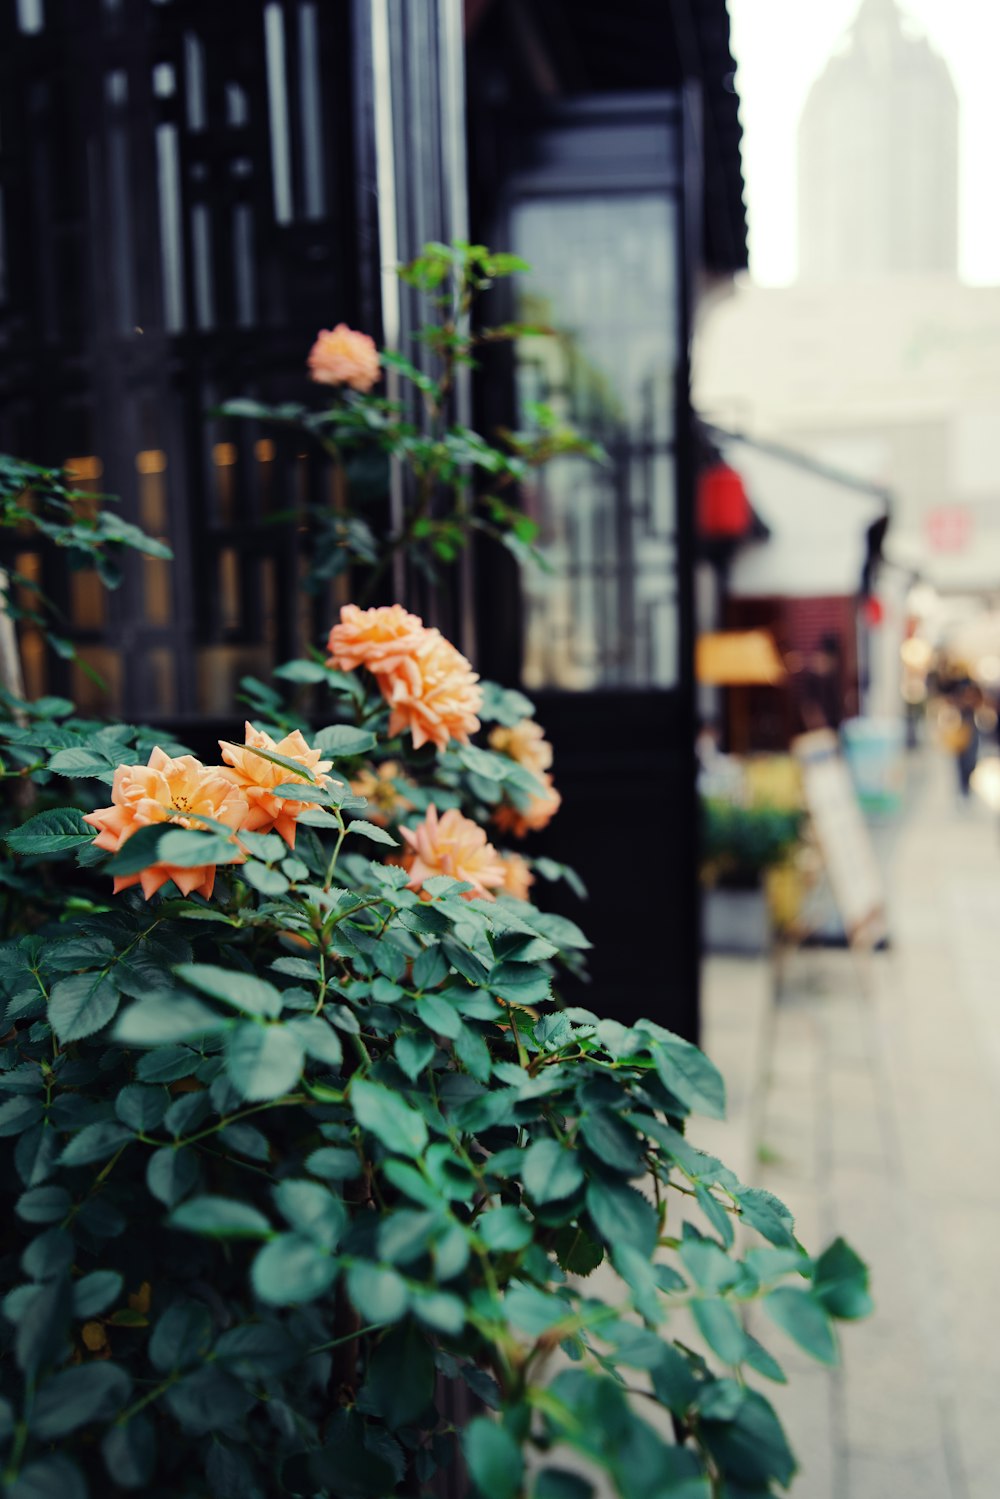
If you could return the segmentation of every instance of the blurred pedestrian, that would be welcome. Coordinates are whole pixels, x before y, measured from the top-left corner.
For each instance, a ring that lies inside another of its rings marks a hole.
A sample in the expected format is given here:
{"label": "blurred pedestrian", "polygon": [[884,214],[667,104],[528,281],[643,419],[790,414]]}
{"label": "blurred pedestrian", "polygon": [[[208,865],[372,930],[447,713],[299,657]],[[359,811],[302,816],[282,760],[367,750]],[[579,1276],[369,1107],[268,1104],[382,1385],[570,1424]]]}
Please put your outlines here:
{"label": "blurred pedestrian", "polygon": [[835,634],[825,634],[809,658],[808,665],[801,675],[799,684],[801,713],[806,729],[811,731],[826,728],[838,730],[843,718],[843,698],[840,663],[840,643]]}
{"label": "blurred pedestrian", "polygon": [[969,796],[971,779],[978,760],[980,744],[978,717],[983,701],[982,692],[975,683],[967,679],[959,684],[954,692],[953,701],[959,715],[959,723],[956,728],[954,741],[960,794],[964,799]]}

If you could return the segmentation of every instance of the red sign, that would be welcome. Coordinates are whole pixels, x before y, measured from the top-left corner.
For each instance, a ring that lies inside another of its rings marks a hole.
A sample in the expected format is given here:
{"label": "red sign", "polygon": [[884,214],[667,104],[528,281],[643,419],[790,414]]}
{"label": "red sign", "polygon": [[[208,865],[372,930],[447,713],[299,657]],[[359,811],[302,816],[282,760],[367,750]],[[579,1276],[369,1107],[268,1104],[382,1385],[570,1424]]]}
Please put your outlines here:
{"label": "red sign", "polygon": [[972,516],[968,509],[960,506],[940,506],[928,512],[926,518],[926,528],[929,545],[933,551],[954,553],[966,550],[971,540],[972,526]]}

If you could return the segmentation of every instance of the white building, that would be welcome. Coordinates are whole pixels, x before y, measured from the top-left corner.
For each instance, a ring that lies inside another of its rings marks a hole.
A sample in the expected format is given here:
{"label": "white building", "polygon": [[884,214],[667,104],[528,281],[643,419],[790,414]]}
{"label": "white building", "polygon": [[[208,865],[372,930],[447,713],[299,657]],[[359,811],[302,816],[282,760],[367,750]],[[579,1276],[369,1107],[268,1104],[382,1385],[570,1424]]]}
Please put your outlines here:
{"label": "white building", "polygon": [[957,261],[958,99],[947,65],[925,38],[910,31],[894,0],[864,0],[853,25],[809,93],[799,127],[799,262],[802,281],[833,283],[895,273],[956,273]]}

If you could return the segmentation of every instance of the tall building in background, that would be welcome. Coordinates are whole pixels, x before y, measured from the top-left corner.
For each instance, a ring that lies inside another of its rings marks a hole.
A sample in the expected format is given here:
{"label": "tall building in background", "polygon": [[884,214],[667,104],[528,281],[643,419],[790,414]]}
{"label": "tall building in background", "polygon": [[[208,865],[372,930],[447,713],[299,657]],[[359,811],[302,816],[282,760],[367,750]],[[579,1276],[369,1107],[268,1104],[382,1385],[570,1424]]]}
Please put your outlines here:
{"label": "tall building in background", "polygon": [[911,34],[895,0],[864,0],[841,49],[832,57],[808,94],[799,129],[799,272],[802,282],[829,283],[895,274],[928,273],[957,274],[958,202],[958,98],[948,67],[923,36]]}

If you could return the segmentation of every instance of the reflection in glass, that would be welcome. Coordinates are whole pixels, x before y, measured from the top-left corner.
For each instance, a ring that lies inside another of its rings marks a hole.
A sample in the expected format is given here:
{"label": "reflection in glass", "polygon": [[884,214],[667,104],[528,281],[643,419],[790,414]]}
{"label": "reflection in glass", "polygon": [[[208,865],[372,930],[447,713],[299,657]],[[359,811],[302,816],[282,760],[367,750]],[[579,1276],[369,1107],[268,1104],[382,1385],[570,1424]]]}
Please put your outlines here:
{"label": "reflection in glass", "polygon": [[667,200],[651,194],[596,195],[525,200],[514,209],[514,247],[533,267],[521,282],[520,320],[556,329],[553,335],[520,339],[517,349],[519,421],[530,427],[533,404],[542,403],[606,448],[609,461],[601,466],[577,457],[559,458],[523,487],[525,508],[540,525],[539,547],[550,571],[526,565],[522,579],[526,610],[523,680],[528,688],[669,687],[677,681],[675,578],[675,474],[673,458],[674,383],[678,341],[675,207]]}

